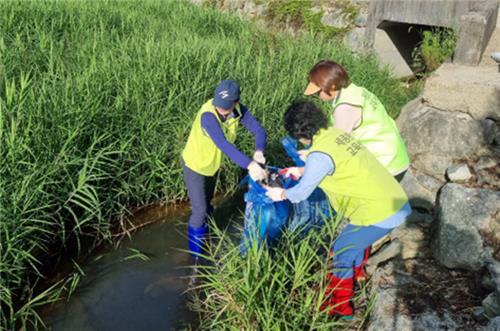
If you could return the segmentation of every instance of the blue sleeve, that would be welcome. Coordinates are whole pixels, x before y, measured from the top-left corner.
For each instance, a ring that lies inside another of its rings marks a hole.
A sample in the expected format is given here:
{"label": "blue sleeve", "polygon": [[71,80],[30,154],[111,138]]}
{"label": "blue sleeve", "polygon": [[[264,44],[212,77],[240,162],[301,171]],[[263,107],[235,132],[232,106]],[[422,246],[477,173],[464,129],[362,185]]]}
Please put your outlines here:
{"label": "blue sleeve", "polygon": [[242,113],[242,117],[240,122],[244,125],[246,129],[252,133],[255,139],[255,150],[264,151],[266,143],[267,135],[265,130],[245,106],[241,105],[240,104],[240,108]]}
{"label": "blue sleeve", "polygon": [[308,155],[303,175],[298,184],[291,188],[285,191],[286,197],[293,203],[297,203],[301,201],[306,200],[323,179],[326,175],[333,175],[335,168],[332,158],[327,154],[320,152],[313,152]]}
{"label": "blue sleeve", "polygon": [[201,117],[201,124],[203,129],[208,135],[219,149],[232,160],[236,164],[243,168],[247,168],[251,160],[250,158],[240,151],[232,144],[227,140],[218,121],[213,113],[205,112]]}

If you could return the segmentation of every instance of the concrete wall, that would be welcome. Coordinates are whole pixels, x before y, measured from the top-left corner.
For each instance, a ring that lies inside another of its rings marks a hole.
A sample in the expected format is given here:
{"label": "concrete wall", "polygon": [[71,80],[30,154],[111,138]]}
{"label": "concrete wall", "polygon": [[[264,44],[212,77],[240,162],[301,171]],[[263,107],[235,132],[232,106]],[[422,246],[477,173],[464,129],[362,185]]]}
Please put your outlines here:
{"label": "concrete wall", "polygon": [[480,62],[482,54],[497,23],[499,0],[400,0],[371,0],[369,8],[366,35],[368,45],[373,45],[376,29],[383,22],[393,22],[453,28],[458,33],[457,44],[454,61],[461,64],[476,65]]}

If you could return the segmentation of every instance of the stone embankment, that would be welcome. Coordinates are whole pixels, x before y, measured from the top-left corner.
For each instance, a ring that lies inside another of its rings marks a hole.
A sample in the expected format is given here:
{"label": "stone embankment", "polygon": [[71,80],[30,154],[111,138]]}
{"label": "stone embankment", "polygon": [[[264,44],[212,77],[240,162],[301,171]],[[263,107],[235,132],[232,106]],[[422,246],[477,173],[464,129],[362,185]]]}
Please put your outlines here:
{"label": "stone embankment", "polygon": [[[405,106],[397,121],[408,149],[413,164],[402,182],[415,211],[408,223],[391,234],[390,241],[375,253],[369,262],[369,270],[372,274],[372,293],[377,294],[378,301],[370,317],[369,330],[500,330],[500,75],[496,64],[483,58],[479,66],[466,66],[449,63],[444,64],[426,81],[423,94]],[[496,28],[486,50],[500,49],[500,28]]]}

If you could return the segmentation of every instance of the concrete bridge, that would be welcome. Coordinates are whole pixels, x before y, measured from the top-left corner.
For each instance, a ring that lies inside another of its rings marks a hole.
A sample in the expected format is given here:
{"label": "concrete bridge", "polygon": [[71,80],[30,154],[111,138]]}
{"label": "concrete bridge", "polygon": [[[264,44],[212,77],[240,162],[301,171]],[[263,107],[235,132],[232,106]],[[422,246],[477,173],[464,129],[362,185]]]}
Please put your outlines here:
{"label": "concrete bridge", "polygon": [[500,0],[370,0],[369,13],[365,37],[368,46],[373,46],[376,38],[377,28],[385,30],[403,58],[410,64],[411,52],[415,45],[415,36],[404,32],[400,25],[453,28],[457,35],[457,42],[453,60],[454,63],[474,66],[478,65],[494,31],[500,23],[498,17]]}

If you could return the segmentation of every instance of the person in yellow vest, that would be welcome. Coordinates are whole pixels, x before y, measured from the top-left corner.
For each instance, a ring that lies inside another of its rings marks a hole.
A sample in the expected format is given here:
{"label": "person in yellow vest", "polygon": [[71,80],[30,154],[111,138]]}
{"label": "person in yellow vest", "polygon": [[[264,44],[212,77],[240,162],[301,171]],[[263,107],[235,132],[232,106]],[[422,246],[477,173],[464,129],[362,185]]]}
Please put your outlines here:
{"label": "person in yellow vest", "polygon": [[[182,154],[183,177],[192,206],[192,211],[188,223],[188,245],[191,253],[196,259],[202,252],[204,243],[208,228],[206,220],[212,213],[211,201],[213,197],[216,179],[216,174],[220,167],[223,154],[227,156],[235,163],[241,167],[247,169],[251,178],[256,181],[264,179],[267,175],[264,169],[265,159],[263,154],[266,142],[266,132],[245,106],[240,103],[240,86],[234,80],[222,80],[214,91],[214,97],[206,102],[197,113],[186,144]],[[240,123],[255,136],[255,151],[252,158],[248,157],[233,145],[237,135],[237,128]]]}
{"label": "person in yellow vest", "polygon": [[[373,154],[377,159],[398,181],[402,180],[408,168],[410,163],[405,144],[393,119],[388,115],[384,106],[376,96],[365,88],[352,83],[346,70],[339,64],[333,61],[323,60],[314,65],[309,74],[309,82],[304,93],[306,95],[317,95],[322,101],[331,102],[333,110],[331,116],[334,127],[351,134]],[[365,257],[362,266],[356,270],[356,279],[361,280],[365,279],[364,267],[370,254],[371,247],[368,247],[365,253]]]}
{"label": "person in yellow vest", "polygon": [[328,275],[329,281],[322,309],[327,309],[330,314],[339,315],[345,319],[352,319],[353,307],[351,301],[353,294],[355,268],[361,266],[366,248],[404,222],[411,211],[407,196],[400,185],[381,163],[371,153],[350,134],[334,127],[328,127],[328,120],[324,113],[311,102],[301,101],[293,104],[288,108],[284,116],[284,125],[290,136],[305,145],[311,145],[307,152],[305,167],[287,168],[286,175],[300,178],[298,185],[288,189],[266,187],[268,196],[274,201],[290,200],[294,204],[306,199],[316,187],[320,187],[325,193],[334,209],[341,214],[350,219],[350,223],[343,229],[333,245],[333,272]]}
{"label": "person in yellow vest", "polygon": [[317,95],[322,101],[331,102],[333,110],[331,116],[334,127],[350,134],[368,149],[389,172],[400,181],[409,167],[409,159],[404,142],[394,121],[387,113],[385,107],[375,95],[363,87],[356,85],[350,81],[347,71],[338,63],[324,60],[316,63],[309,73],[309,82],[303,94],[308,95]]}

